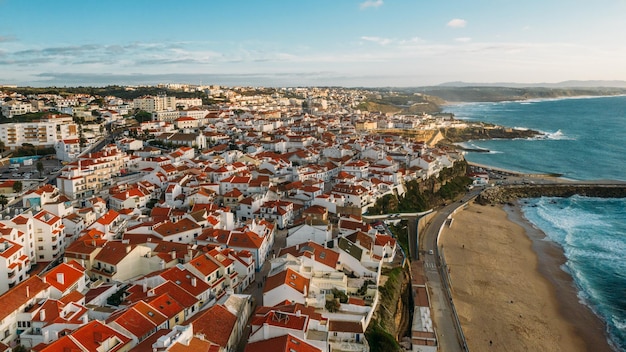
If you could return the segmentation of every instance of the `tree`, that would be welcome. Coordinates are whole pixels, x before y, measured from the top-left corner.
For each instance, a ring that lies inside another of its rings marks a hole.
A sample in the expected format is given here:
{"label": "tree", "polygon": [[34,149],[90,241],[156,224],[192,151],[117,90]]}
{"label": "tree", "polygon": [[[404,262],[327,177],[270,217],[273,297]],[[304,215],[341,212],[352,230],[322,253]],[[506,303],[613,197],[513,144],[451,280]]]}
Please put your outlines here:
{"label": "tree", "polygon": [[43,174],[44,170],[44,166],[42,161],[40,160],[38,160],[36,164],[36,168],[39,173],[40,177],[41,178]]}
{"label": "tree", "polygon": [[8,198],[3,194],[1,195],[0,196],[0,202],[1,208],[3,211],[5,207],[8,203]]}
{"label": "tree", "polygon": [[0,152],[4,152],[6,147],[5,143],[3,143],[5,142],[0,140]]}
{"label": "tree", "polygon": [[20,193],[22,191],[23,187],[23,185],[21,181],[15,181],[13,185],[13,191],[16,193]]}
{"label": "tree", "polygon": [[135,120],[140,123],[152,121],[152,114],[149,112],[141,110],[134,115]]}

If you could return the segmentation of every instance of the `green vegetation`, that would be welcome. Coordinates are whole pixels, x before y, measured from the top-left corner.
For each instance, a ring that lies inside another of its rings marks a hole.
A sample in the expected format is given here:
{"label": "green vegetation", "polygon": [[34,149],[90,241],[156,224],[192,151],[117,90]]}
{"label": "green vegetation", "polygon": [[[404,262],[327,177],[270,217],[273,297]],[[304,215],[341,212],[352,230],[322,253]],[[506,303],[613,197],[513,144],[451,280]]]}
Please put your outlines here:
{"label": "green vegetation", "polygon": [[377,310],[365,333],[371,351],[399,351],[400,348],[394,336],[400,327],[396,326],[396,318],[395,314],[403,309],[402,296],[402,291],[408,277],[405,273],[403,268],[397,267],[384,274],[388,276],[384,286],[379,286],[380,298],[380,306]]}
{"label": "green vegetation", "polygon": [[42,119],[45,115],[49,114],[49,112],[37,112],[35,113],[28,113],[26,114],[13,116],[12,118],[7,118],[2,115],[0,115],[1,116],[0,120],[0,124],[12,123],[23,122],[29,122],[38,121]]}
{"label": "green vegetation", "polygon": [[150,112],[146,112],[146,111],[141,110],[137,112],[134,115],[135,120],[139,123],[146,122],[148,122],[152,120],[152,115]]}
{"label": "green vegetation", "polygon": [[415,180],[410,181],[405,184],[406,190],[403,196],[393,195],[387,195],[377,200],[373,207],[369,208],[368,213],[374,215],[402,212],[419,212],[428,210],[446,201],[455,199],[458,195],[463,194],[466,190],[467,185],[471,184],[471,180],[465,175],[467,166],[465,161],[455,162],[453,167],[443,169],[436,179],[432,178],[422,182]]}
{"label": "green vegetation", "polygon": [[400,351],[400,347],[399,345],[392,335],[379,326],[377,321],[372,320],[365,334],[367,340],[370,348],[370,352],[387,352]]}
{"label": "green vegetation", "polygon": [[1,208],[3,211],[5,207],[8,203],[8,198],[3,194],[1,194],[0,197],[0,202]]}
{"label": "green vegetation", "polygon": [[410,253],[408,240],[407,221],[403,220],[396,225],[388,225],[389,230],[393,233],[394,237],[395,237],[405,253]]}
{"label": "green vegetation", "polygon": [[422,94],[418,92],[383,92],[376,90],[369,95],[367,99],[356,107],[361,110],[373,112],[390,113],[416,114],[427,113],[433,113],[440,112],[440,105],[446,102],[439,98]]}
{"label": "green vegetation", "polygon": [[13,157],[31,156],[46,155],[56,154],[56,150],[52,147],[36,147],[29,143],[24,143],[22,146],[13,152]]}
{"label": "green vegetation", "polygon": [[416,91],[423,92],[430,95],[435,96],[450,102],[484,102],[507,101],[532,99],[543,98],[552,98],[582,96],[598,96],[626,94],[626,89],[622,88],[612,88],[608,87],[602,88],[558,88],[536,87],[522,87],[518,88],[510,87],[488,87],[484,86],[476,87],[464,87],[438,86],[436,87],[410,88],[404,89],[407,91]]}
{"label": "green vegetation", "polygon": [[332,291],[333,294],[336,299],[338,298],[341,304],[342,303],[347,303],[348,301],[348,297],[346,293],[335,288],[333,288]]}
{"label": "green vegetation", "polygon": [[42,177],[44,169],[44,166],[42,161],[40,160],[38,160],[36,164],[36,168],[39,173],[40,177]]}
{"label": "green vegetation", "polygon": [[113,306],[118,306],[123,302],[126,291],[126,287],[124,287],[119,290],[107,298],[107,304]]}
{"label": "green vegetation", "polygon": [[471,184],[472,180],[466,176],[460,176],[454,178],[450,181],[443,185],[437,193],[440,198],[445,199],[451,200],[455,198],[460,194],[464,193],[467,189],[467,186]]}
{"label": "green vegetation", "polygon": [[13,185],[13,189],[14,193],[20,193],[22,191],[23,187],[23,185],[21,181],[15,181]]}

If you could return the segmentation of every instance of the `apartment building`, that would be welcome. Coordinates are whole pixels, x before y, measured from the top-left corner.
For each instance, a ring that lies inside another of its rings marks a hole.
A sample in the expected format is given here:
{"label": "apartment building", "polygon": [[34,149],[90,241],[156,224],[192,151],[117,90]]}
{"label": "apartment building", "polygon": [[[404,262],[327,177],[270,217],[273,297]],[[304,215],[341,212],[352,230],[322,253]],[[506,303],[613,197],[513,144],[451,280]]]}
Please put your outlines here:
{"label": "apartment building", "polygon": [[128,155],[120,150],[114,145],[107,145],[100,152],[85,154],[78,160],[68,165],[57,179],[57,188],[66,195],[72,198],[80,198],[91,197],[106,187],[114,184],[113,178],[120,175],[125,168],[128,161],[130,160]]}
{"label": "apartment building", "polygon": [[[17,243],[0,236],[0,276],[3,280],[0,280],[0,294],[4,293],[29,277],[28,271],[31,269],[30,261],[23,247]],[[11,231],[19,232],[17,230],[8,228],[2,228],[3,237],[6,231]]]}
{"label": "apartment building", "polygon": [[38,262],[51,262],[61,257],[64,251],[65,243],[64,225],[61,218],[47,211],[43,210],[32,216],[34,220],[33,223],[35,239],[35,248]]}
{"label": "apartment building", "polygon": [[160,95],[158,96],[146,96],[134,99],[133,102],[133,108],[143,110],[149,112],[153,112],[167,110],[176,110],[176,97],[169,97],[165,95]]}
{"label": "apartment building", "polygon": [[29,102],[25,102],[13,100],[3,104],[1,109],[2,115],[8,118],[12,118],[13,116],[26,114],[32,112],[33,112],[33,107]]}
{"label": "apartment building", "polygon": [[50,147],[55,146],[58,140],[78,138],[78,126],[73,123],[62,123],[55,121],[50,122],[39,122],[17,123],[0,124],[0,140],[4,141],[6,147],[10,149],[15,149],[22,146],[25,143],[29,143],[35,146],[45,146]]}
{"label": "apartment building", "polygon": [[81,151],[80,142],[79,138],[73,138],[71,139],[67,139],[59,140],[55,145],[56,156],[58,160],[64,161],[68,162],[74,160],[79,156]]}

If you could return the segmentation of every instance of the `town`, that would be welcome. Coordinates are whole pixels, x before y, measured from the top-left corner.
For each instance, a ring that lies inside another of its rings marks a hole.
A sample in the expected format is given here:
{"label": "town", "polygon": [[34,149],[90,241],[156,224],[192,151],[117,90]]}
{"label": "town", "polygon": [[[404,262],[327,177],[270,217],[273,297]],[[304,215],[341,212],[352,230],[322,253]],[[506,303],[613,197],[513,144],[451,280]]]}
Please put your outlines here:
{"label": "town", "polygon": [[[0,148],[3,152],[0,199],[3,209],[0,224],[0,350],[59,351],[63,350],[140,351],[370,351],[365,334],[381,302],[381,291],[390,270],[407,265],[407,255],[387,223],[399,221],[399,214],[384,214],[375,222],[368,212],[387,196],[403,197],[409,182],[423,182],[465,160],[461,151],[436,146],[441,128],[466,126],[447,115],[368,112],[359,108],[371,92],[357,89],[331,88],[258,88],[171,84],[157,87],[169,92],[130,99],[86,94],[18,94],[9,87],[1,88]],[[414,331],[405,348],[414,351],[437,351],[426,289],[420,285],[412,324]],[[29,155],[12,155],[27,147],[35,151]],[[196,97],[176,98],[176,92],[194,93]],[[485,183],[485,175],[475,175],[475,183]],[[124,87],[129,92],[142,87]]]}

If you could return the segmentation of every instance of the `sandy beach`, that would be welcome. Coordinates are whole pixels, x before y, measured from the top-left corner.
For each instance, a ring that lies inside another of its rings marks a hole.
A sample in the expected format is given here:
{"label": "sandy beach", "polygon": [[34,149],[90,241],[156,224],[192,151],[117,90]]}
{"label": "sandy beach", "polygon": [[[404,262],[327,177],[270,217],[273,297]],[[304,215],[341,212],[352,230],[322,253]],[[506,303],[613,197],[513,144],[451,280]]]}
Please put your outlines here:
{"label": "sandy beach", "polygon": [[444,229],[440,243],[450,270],[453,298],[468,343],[469,351],[612,351],[605,338],[603,322],[585,306],[579,303],[571,278],[559,268],[565,259],[559,247],[554,243],[542,240],[544,234],[526,223],[517,207],[483,206],[471,203],[466,209],[455,214],[451,226]]}

